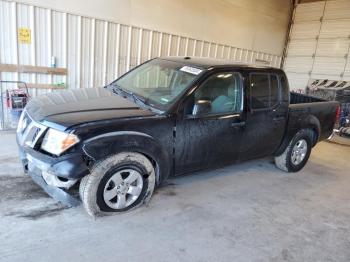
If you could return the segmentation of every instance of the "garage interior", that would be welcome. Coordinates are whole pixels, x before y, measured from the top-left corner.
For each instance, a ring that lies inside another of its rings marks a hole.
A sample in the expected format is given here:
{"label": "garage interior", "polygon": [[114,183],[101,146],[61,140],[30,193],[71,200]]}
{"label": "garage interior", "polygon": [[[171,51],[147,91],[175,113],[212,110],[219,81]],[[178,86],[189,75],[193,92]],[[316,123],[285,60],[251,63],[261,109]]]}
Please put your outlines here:
{"label": "garage interior", "polygon": [[[153,0],[149,1],[109,0],[102,3],[92,0],[60,1],[50,0],[0,1],[0,76],[1,94],[0,139],[0,261],[93,261],[97,260],[114,261],[121,259],[128,261],[264,261],[350,261],[350,202],[349,187],[350,121],[350,0],[312,1],[267,0],[165,1]],[[23,172],[18,156],[15,131],[20,113],[29,100],[44,94],[70,89],[103,87],[133,68],[150,59],[163,56],[206,57],[285,69],[292,91],[341,102],[339,121],[331,138],[316,145],[306,166],[299,173],[284,173],[274,167],[273,157],[249,161],[217,169],[197,172],[189,175],[173,178],[156,190],[152,199],[147,205],[127,213],[93,219],[86,214],[82,206],[68,208],[50,197]],[[20,98],[20,104],[9,103],[12,97]]]}

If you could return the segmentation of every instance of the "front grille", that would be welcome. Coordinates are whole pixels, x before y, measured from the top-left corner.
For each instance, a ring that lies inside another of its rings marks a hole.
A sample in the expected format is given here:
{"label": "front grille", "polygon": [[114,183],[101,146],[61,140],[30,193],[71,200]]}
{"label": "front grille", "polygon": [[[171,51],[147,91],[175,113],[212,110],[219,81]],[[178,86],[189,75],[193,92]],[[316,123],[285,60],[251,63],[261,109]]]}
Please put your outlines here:
{"label": "front grille", "polygon": [[40,128],[35,127],[33,133],[33,135],[31,141],[33,144],[36,140],[36,139],[38,136],[40,132]]}
{"label": "front grille", "polygon": [[24,111],[22,116],[21,117],[19,125],[17,132],[18,141],[21,146],[28,146],[34,148],[39,139],[43,134],[47,128],[47,127],[44,126],[34,121],[29,115],[26,111]]}

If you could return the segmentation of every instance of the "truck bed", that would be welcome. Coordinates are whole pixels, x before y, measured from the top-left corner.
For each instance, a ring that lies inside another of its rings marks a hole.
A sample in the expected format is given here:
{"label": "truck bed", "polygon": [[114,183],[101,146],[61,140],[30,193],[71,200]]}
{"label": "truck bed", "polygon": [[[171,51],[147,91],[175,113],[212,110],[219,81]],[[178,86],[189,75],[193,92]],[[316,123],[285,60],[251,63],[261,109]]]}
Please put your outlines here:
{"label": "truck bed", "polygon": [[326,100],[312,96],[309,95],[292,92],[290,92],[290,104],[295,104],[308,103],[323,102],[328,101]]}
{"label": "truck bed", "polygon": [[317,131],[319,136],[319,141],[328,138],[332,133],[336,118],[336,111],[339,103],[335,101],[329,101],[318,98],[311,96],[290,92],[290,98],[289,113],[288,128],[291,130],[300,130],[300,128],[305,128],[305,123],[315,122],[319,126],[319,130],[314,130]]}

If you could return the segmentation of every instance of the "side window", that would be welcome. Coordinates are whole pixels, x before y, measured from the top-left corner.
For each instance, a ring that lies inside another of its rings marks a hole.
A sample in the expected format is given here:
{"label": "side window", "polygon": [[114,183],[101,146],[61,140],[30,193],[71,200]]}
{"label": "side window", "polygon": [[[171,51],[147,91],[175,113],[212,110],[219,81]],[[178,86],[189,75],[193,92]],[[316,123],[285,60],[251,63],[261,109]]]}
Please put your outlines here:
{"label": "side window", "polygon": [[282,94],[282,101],[285,102],[289,102],[289,88],[287,80],[285,76],[284,75],[280,75],[281,90]]}
{"label": "side window", "polygon": [[[240,112],[242,105],[242,79],[239,73],[229,72],[220,73],[210,76],[194,93],[194,98],[192,101],[192,107],[191,114],[195,115],[218,114],[234,112]],[[201,112],[198,111],[200,107]]]}
{"label": "side window", "polygon": [[271,97],[270,106],[274,106],[275,105],[279,102],[279,87],[278,82],[277,75],[271,74],[270,77],[270,87]]}
{"label": "side window", "polygon": [[258,109],[269,108],[270,98],[269,78],[269,74],[257,73],[254,73],[250,74],[250,83],[251,101],[251,105],[252,109]]}

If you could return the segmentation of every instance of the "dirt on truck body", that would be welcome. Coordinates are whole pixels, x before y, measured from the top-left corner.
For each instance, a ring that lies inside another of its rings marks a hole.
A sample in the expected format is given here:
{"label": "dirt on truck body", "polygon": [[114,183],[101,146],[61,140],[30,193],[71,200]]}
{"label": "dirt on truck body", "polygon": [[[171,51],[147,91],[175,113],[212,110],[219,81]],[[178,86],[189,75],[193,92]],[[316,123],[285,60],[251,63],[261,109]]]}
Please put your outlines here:
{"label": "dirt on truck body", "polygon": [[59,93],[49,94],[34,99],[28,104],[21,117],[17,132],[17,140],[24,169],[49,195],[68,205],[75,205],[80,202],[68,191],[74,184],[79,184],[80,197],[89,214],[96,215],[127,211],[149,201],[155,188],[170,177],[208,168],[214,168],[240,161],[273,155],[278,168],[287,172],[296,172],[304,167],[315,144],[331,135],[336,117],[338,103],[290,93],[287,78],[283,70],[269,67],[260,67],[211,59],[165,57],[150,60],[128,72],[104,88],[67,90]]}

